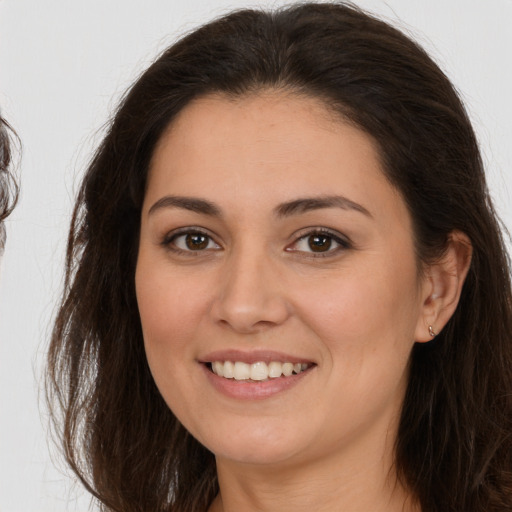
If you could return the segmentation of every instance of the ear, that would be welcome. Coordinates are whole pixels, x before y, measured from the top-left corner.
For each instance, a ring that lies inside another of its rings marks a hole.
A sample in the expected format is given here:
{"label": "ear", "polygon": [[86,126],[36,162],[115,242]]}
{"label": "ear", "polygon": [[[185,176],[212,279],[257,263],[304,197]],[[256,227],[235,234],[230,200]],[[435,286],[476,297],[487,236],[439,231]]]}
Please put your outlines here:
{"label": "ear", "polygon": [[426,342],[431,340],[433,336],[439,334],[454,313],[460,299],[461,291],[471,263],[472,245],[467,235],[459,231],[452,231],[449,236],[446,250],[442,257],[428,266],[424,271],[424,277],[422,287],[423,301],[421,314],[415,331],[415,342]]}

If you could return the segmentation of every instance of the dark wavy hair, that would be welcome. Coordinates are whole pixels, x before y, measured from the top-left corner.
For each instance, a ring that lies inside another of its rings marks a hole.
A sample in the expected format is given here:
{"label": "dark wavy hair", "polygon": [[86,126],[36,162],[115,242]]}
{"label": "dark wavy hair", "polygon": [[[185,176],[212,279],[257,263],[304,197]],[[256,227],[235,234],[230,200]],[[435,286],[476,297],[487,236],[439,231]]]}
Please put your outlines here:
{"label": "dark wavy hair", "polygon": [[48,395],[67,461],[105,511],[132,512],[205,511],[218,491],[214,456],[187,433],[162,399],[155,385],[146,360],[134,284],[141,209],[150,160],[159,139],[178,113],[193,99],[213,92],[238,97],[266,90],[286,90],[322,100],[331,109],[372,137],[378,145],[383,172],[404,198],[412,218],[418,261],[426,264],[441,256],[453,229],[467,234],[473,247],[472,261],[456,313],[433,343],[415,345],[410,358],[410,375],[395,447],[395,464],[399,478],[426,512],[503,512],[512,510],[512,309],[509,261],[500,228],[488,191],[476,137],[460,98],[451,83],[424,50],[398,30],[347,3],[323,4],[305,3],[273,11],[239,10],[201,27],[171,46],[140,76],[122,100],[105,137],[89,165],[78,194],[69,237],[65,291],[54,328],[48,359]]}
{"label": "dark wavy hair", "polygon": [[18,199],[18,185],[13,174],[11,167],[13,145],[19,145],[19,139],[13,129],[4,118],[0,116],[0,253],[3,251],[6,235],[3,221],[9,216],[16,204]]}

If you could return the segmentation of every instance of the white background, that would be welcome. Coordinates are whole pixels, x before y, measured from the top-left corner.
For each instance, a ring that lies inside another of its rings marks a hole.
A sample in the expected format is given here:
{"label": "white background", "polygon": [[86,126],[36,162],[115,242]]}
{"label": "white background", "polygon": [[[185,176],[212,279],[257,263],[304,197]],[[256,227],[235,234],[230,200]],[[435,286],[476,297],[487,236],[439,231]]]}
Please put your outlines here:
{"label": "white background", "polygon": [[[242,6],[276,6],[285,3],[230,0],[0,0],[0,103],[5,115],[18,131],[24,146],[21,168],[22,192],[20,204],[7,223],[8,239],[0,277],[0,512],[35,512],[86,511],[89,504],[87,497],[66,473],[57,451],[47,439],[47,415],[39,395],[42,363],[57,299],[61,289],[63,258],[72,202],[84,165],[101,135],[101,128],[124,90],[157,53],[185,32],[217,15]],[[507,226],[512,227],[510,196],[512,189],[512,30],[512,0],[355,0],[358,4],[384,16],[410,33],[426,47],[456,84],[467,104],[482,145],[491,189],[499,212]]]}

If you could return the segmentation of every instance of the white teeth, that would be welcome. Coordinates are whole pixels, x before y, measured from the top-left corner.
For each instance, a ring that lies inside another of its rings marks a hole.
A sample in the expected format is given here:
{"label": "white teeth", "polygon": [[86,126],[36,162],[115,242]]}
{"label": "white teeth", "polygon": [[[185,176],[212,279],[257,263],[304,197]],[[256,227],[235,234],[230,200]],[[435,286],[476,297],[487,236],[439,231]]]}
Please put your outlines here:
{"label": "white teeth", "polygon": [[309,365],[306,363],[297,363],[273,361],[268,364],[262,361],[251,364],[244,363],[239,361],[235,362],[227,361],[215,361],[211,363],[211,370],[217,375],[228,379],[262,381],[283,376],[287,377],[293,374],[298,374],[308,369]]}
{"label": "white teeth", "polygon": [[218,361],[212,363],[212,368],[214,372],[215,373],[220,376],[223,377],[224,375],[224,365],[222,362]]}
{"label": "white teeth", "polygon": [[258,362],[252,364],[250,368],[250,376],[251,380],[255,380],[258,381],[267,379],[269,375],[268,366],[263,362]]}
{"label": "white teeth", "polygon": [[269,369],[268,376],[271,378],[276,378],[281,376],[282,372],[282,364],[279,362],[272,361],[268,366],[268,371]]}
{"label": "white teeth", "polygon": [[[234,365],[231,361],[226,361],[223,365],[223,377],[228,378],[234,378]],[[222,364],[221,362],[218,363]]]}
{"label": "white teeth", "polygon": [[288,376],[292,375],[293,371],[293,364],[287,362],[282,365],[282,372],[284,376]]}
{"label": "white teeth", "polygon": [[250,378],[250,367],[248,364],[241,362],[235,362],[234,365],[234,376],[235,380],[246,380]]}

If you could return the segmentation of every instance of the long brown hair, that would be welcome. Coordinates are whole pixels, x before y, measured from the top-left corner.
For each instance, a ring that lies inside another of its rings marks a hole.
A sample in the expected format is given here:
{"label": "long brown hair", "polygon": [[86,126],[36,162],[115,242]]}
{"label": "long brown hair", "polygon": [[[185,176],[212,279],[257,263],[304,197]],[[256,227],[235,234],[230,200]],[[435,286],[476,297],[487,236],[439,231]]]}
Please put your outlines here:
{"label": "long brown hair", "polygon": [[5,241],[5,228],[3,222],[9,215],[12,211],[16,204],[18,199],[18,185],[12,170],[12,158],[13,144],[18,148],[20,144],[19,138],[6,120],[0,116],[0,253],[2,252]]}
{"label": "long brown hair", "polygon": [[476,138],[461,101],[446,76],[419,46],[395,29],[350,5],[305,3],[272,12],[240,10],[197,29],[164,52],[135,83],[119,105],[108,132],[89,165],[77,199],[69,237],[65,291],[55,325],[48,358],[48,392],[68,463],[107,511],[205,511],[218,491],[214,456],[187,433],[163,401],[153,381],[145,356],[134,285],[141,208],[149,163],[157,141],[180,110],[195,97],[214,92],[237,96],[265,89],[286,89],[322,99],[326,105],[368,133],[377,142],[385,175],[402,194],[412,215],[418,261],[428,263],[442,254],[451,230],[466,232],[473,246],[473,259],[457,310],[442,333],[430,344],[414,346],[410,361],[410,376],[395,448],[397,474],[426,512],[502,512],[512,510],[512,303],[509,264],[499,224],[489,197]]}

